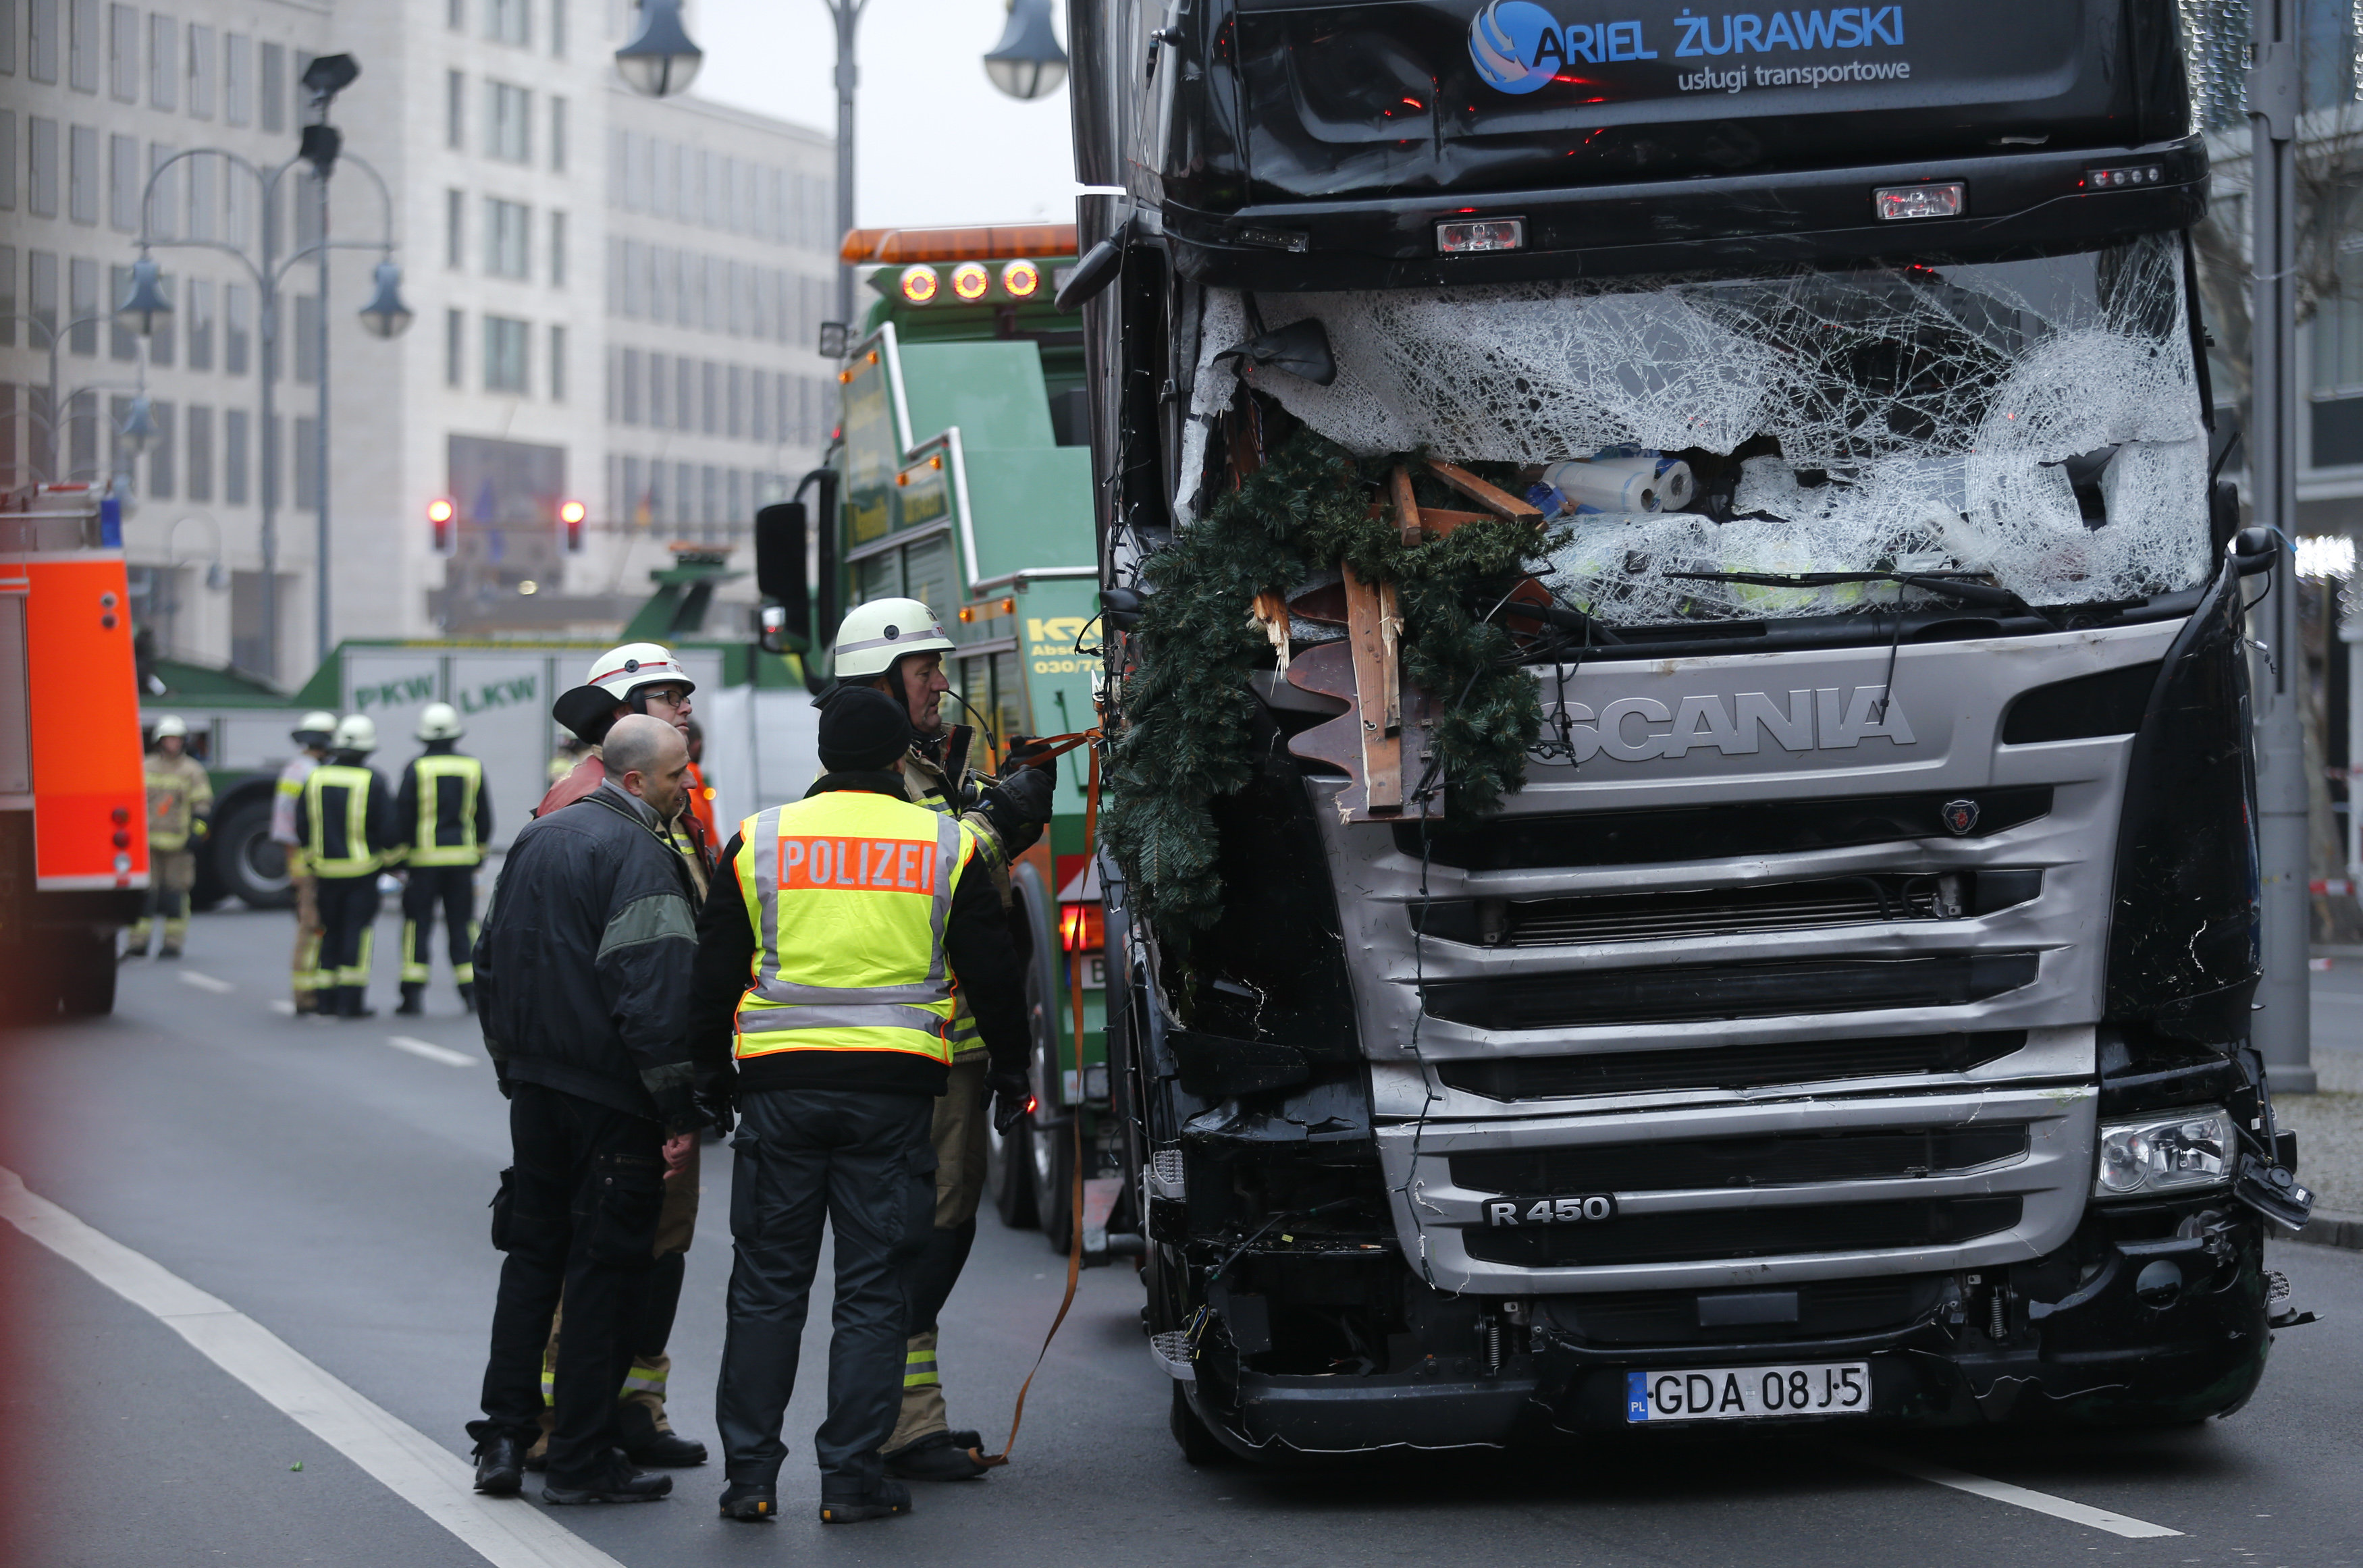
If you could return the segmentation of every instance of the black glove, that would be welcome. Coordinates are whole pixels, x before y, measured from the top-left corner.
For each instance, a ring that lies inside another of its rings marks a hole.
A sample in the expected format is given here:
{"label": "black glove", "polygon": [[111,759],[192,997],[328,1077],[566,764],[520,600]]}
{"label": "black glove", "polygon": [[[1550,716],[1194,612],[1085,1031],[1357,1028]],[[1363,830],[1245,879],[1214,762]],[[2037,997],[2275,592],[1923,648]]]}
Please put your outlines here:
{"label": "black glove", "polygon": [[668,1137],[696,1132],[701,1124],[700,1109],[695,1092],[690,1084],[684,1082],[668,1086],[653,1094],[659,1121]]}
{"label": "black glove", "polygon": [[985,1079],[986,1088],[993,1099],[993,1123],[996,1133],[1006,1138],[1033,1106],[1033,1098],[1026,1076],[1021,1070],[989,1070]]}
{"label": "black glove", "polygon": [[999,835],[1004,853],[1013,857],[1033,845],[1050,818],[1055,779],[1048,767],[1023,767],[1008,773],[985,791],[979,805]]}
{"label": "black glove", "polygon": [[693,1090],[694,1104],[698,1114],[717,1138],[728,1136],[735,1124],[734,1080],[725,1073],[702,1082]]}

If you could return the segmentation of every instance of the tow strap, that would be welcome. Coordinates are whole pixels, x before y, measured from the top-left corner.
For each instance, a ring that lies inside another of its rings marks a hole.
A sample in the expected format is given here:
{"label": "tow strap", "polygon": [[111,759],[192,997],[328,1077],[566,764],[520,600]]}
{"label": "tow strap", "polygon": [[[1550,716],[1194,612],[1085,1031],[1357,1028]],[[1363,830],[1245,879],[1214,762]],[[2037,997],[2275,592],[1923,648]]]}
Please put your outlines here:
{"label": "tow strap", "polygon": [[[986,1469],[1006,1465],[1021,1426],[1026,1397],[1050,1346],[1071,1309],[1078,1289],[1082,1248],[1083,1171],[1082,1120],[1080,1105],[1070,1117],[1072,1135],[1069,1261],[1065,1291],[1059,1308],[1015,1399],[1009,1435],[1001,1452],[987,1455],[977,1449],[969,1450],[970,1458]],[[1079,1099],[1084,1077],[1081,963],[1071,955],[1068,964]],[[1100,739],[1101,730],[1095,729],[1045,739],[1037,750],[1029,750],[1022,766],[1043,766],[1070,750]],[[1085,854],[1094,853],[1100,790],[1100,760],[1096,746],[1092,749],[1086,798]],[[1063,1084],[1063,1070],[1053,1044],[1054,1083]]]}

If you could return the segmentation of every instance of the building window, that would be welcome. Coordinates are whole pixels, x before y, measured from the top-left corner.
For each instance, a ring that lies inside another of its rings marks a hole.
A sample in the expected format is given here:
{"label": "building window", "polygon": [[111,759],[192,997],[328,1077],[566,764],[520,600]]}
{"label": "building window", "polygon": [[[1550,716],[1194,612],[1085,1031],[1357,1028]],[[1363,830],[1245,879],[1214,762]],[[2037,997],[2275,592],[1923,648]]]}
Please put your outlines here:
{"label": "building window", "polygon": [[143,229],[159,238],[172,239],[179,234],[178,185],[178,166],[167,167],[175,154],[170,143],[150,143],[147,171],[153,185],[147,186],[149,205],[141,215]]}
{"label": "building window", "polygon": [[553,95],[550,100],[550,168],[554,173],[566,171],[568,150],[568,104],[565,98]]}
{"label": "building window", "polygon": [[488,196],[484,202],[485,222],[484,270],[492,275],[521,280],[529,277],[529,241],[530,208],[523,204]]}
{"label": "building window", "polygon": [[446,311],[445,377],[447,387],[460,388],[464,383],[464,313],[454,308]]}
{"label": "building window", "polygon": [[505,83],[486,81],[487,116],[485,155],[514,163],[528,163],[531,160],[530,125],[532,94],[528,90]]}
{"label": "building window", "polygon": [[466,0],[448,0],[447,14],[447,27],[452,31],[464,31],[466,27]]}
{"label": "building window", "polygon": [[565,58],[567,45],[567,6],[570,0],[550,0],[549,18],[550,39],[550,52],[553,58]]}
{"label": "building window", "polygon": [[110,6],[108,21],[109,82],[111,95],[117,101],[128,104],[138,102],[139,77],[139,60],[140,16],[137,6],[116,4]]}
{"label": "building window", "polygon": [[149,486],[147,493],[161,500],[173,497],[177,481],[175,440],[176,409],[173,403],[159,400],[151,403],[151,416],[156,426],[156,435],[149,450]]}
{"label": "building window", "polygon": [[465,79],[463,72],[449,70],[447,73],[446,142],[449,149],[456,150],[464,149],[464,118]]}
{"label": "building window", "polygon": [[528,323],[518,320],[487,315],[483,321],[483,384],[486,392],[522,394],[527,392]]}
{"label": "building window", "polygon": [[671,359],[665,355],[651,351],[648,358],[649,381],[649,423],[654,428],[669,428],[672,423],[670,411],[672,402],[672,390],[671,379]]}
{"label": "building window", "polygon": [[316,384],[319,373],[321,314],[317,295],[297,295],[294,302],[294,339],[293,356],[294,378],[298,383]]}
{"label": "building window", "polygon": [[[138,354],[137,335],[118,322],[109,319],[109,358],[116,361],[128,363],[136,360]],[[111,265],[108,269],[108,290],[106,297],[111,304],[128,297],[131,282],[131,269],[127,265]]]}
{"label": "building window", "polygon": [[222,497],[225,504],[244,505],[250,502],[249,465],[251,417],[246,410],[230,410],[225,415],[222,457],[223,485]]}
{"label": "building window", "polygon": [[99,274],[97,262],[93,259],[72,258],[69,263],[69,351],[81,357],[94,357],[98,350],[97,330]]}
{"label": "building window", "polygon": [[676,356],[673,361],[674,381],[675,427],[689,432],[694,425],[695,364],[687,357]]}
{"label": "building window", "polygon": [[552,288],[563,289],[567,282],[567,214],[554,211],[550,215],[549,237],[549,278]]}
{"label": "building window", "polygon": [[69,216],[73,223],[94,226],[99,220],[100,170],[98,131],[93,127],[72,126],[69,133]]}
{"label": "building window", "polygon": [[286,51],[282,44],[265,42],[260,46],[260,108],[261,128],[269,133],[283,133],[286,126],[287,93]]}
{"label": "building window", "polygon": [[209,370],[213,368],[215,323],[215,285],[212,282],[192,279],[186,295],[188,354],[188,368],[197,370]]}
{"label": "building window", "polygon": [[701,431],[708,436],[720,434],[720,415],[719,376],[720,367],[711,360],[701,363]]}
{"label": "building window", "polygon": [[457,271],[464,268],[464,193],[456,188],[447,191],[446,213],[447,237],[447,269]]}
{"label": "building window", "polygon": [[213,497],[213,410],[207,405],[191,404],[186,413],[186,498],[194,502],[209,502]]}
{"label": "building window", "polygon": [[223,117],[226,125],[242,127],[251,124],[253,105],[253,64],[251,40],[244,35],[229,33],[224,36]]}
{"label": "building window", "polygon": [[769,442],[772,440],[770,421],[770,401],[771,373],[758,369],[750,373],[749,437],[756,442]]}
{"label": "building window", "polygon": [[641,420],[641,376],[643,358],[641,349],[627,348],[620,351],[620,405],[618,417],[626,425],[638,425]]}
{"label": "building window", "polygon": [[113,134],[108,142],[110,225],[119,231],[136,233],[139,228],[139,210],[144,182],[139,160],[139,143],[136,138]]}
{"label": "building window", "polygon": [[31,216],[54,217],[58,215],[59,193],[59,141],[57,122],[41,116],[29,116],[28,122],[27,206]]}
{"label": "building window", "polygon": [[[59,44],[59,0],[28,0],[28,72],[33,82],[54,84],[58,79]],[[13,15],[8,21],[13,34]]]}
{"label": "building window", "polygon": [[568,398],[567,382],[568,369],[567,349],[567,329],[562,326],[552,326],[549,330],[549,398],[552,403],[564,403]]}
{"label": "building window", "polygon": [[317,511],[319,502],[318,425],[316,418],[299,416],[294,420],[294,446],[293,456],[294,481],[294,503],[297,509]]}
{"label": "building window", "polygon": [[149,38],[148,86],[150,107],[169,112],[177,108],[180,57],[178,27],[174,18],[153,13],[148,18]]}
{"label": "building window", "polygon": [[99,0],[69,0],[69,85],[76,91],[95,94],[99,84],[102,41],[99,36]]}
{"label": "building window", "polygon": [[530,45],[528,0],[485,0],[486,36],[494,41],[519,46]]}
{"label": "building window", "polygon": [[255,296],[250,286],[231,282],[224,287],[224,373],[235,376],[247,374],[249,369],[255,314]]}
{"label": "building window", "polygon": [[187,113],[200,119],[210,119],[214,113],[216,66],[215,28],[192,23],[186,30],[185,75]]}
{"label": "building window", "polygon": [[745,418],[746,402],[746,372],[743,367],[732,364],[727,371],[727,410],[726,435],[735,440],[747,434]]}

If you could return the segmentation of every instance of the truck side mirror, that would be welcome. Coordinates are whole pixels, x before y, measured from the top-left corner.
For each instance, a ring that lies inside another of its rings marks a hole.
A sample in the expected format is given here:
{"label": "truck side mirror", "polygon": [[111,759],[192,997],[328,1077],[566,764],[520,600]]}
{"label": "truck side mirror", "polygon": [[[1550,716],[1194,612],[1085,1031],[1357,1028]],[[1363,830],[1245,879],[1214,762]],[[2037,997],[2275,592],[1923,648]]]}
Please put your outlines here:
{"label": "truck side mirror", "polygon": [[2237,486],[2233,481],[2217,480],[2210,485],[2209,512],[2211,544],[2220,553],[2224,553],[2240,526]]}
{"label": "truck side mirror", "polygon": [[2269,528],[2253,526],[2238,530],[2226,548],[2226,554],[2236,573],[2243,577],[2258,575],[2273,569],[2280,547],[2279,536]]}
{"label": "truck side mirror", "polygon": [[[806,572],[807,511],[804,502],[792,501],[766,505],[758,511],[753,533],[758,591],[763,598],[775,602],[781,609],[780,629],[799,641],[810,635],[811,615],[810,591]],[[768,645],[771,627],[769,616],[765,622]]]}

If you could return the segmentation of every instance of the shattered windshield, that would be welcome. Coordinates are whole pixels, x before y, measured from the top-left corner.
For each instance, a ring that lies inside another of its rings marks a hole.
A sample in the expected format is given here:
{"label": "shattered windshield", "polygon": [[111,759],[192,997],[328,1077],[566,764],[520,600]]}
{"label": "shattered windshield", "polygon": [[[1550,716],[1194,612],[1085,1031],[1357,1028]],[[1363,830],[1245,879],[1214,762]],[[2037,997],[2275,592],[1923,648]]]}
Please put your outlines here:
{"label": "shattered windshield", "polygon": [[[1795,587],[1701,580],[1700,573],[1953,572],[1983,577],[2035,606],[2128,601],[2198,584],[2207,570],[2206,442],[2186,319],[2180,239],[2167,235],[2074,253],[2001,261],[1881,260],[1735,277],[1668,276],[1459,289],[1261,296],[1268,326],[1311,315],[1325,324],[1339,372],[1329,387],[1264,372],[1255,383],[1320,433],[1360,454],[1424,451],[1459,464],[1489,464],[1570,536],[1553,555],[1552,590],[1611,624],[1823,614],[1935,599],[1885,583]],[[1241,296],[1209,291],[1196,411],[1227,405],[1235,385],[1221,353],[1248,334]]]}

